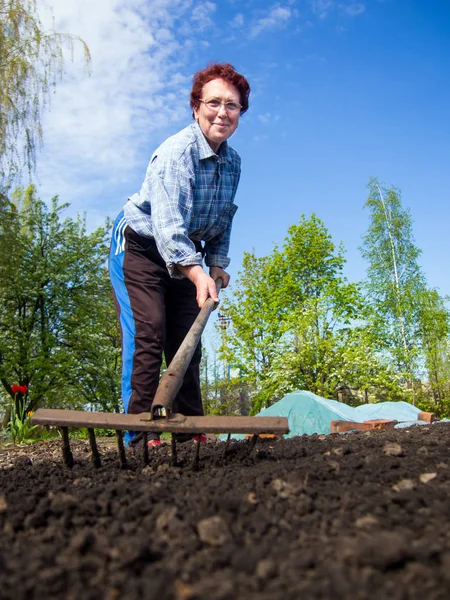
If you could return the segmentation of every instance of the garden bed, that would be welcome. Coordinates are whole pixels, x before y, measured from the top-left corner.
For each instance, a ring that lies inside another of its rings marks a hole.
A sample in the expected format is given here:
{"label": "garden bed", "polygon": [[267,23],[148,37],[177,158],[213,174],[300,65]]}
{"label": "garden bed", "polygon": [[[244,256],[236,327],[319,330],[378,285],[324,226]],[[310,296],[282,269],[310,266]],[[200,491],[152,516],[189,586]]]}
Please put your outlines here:
{"label": "garden bed", "polygon": [[450,427],[444,423],[410,429],[303,437],[280,441],[262,440],[248,457],[246,442],[233,442],[229,457],[223,458],[224,443],[211,443],[202,448],[199,471],[193,471],[194,451],[190,445],[179,447],[180,467],[170,467],[170,445],[152,451],[149,466],[144,466],[139,455],[130,456],[129,468],[121,471],[113,440],[103,439],[100,445],[104,464],[97,471],[91,466],[89,444],[79,439],[71,442],[76,464],[71,471],[62,463],[60,441],[44,442],[27,447],[0,446],[0,595],[1,599],[141,600],[145,598],[184,600],[211,598],[219,600],[321,598],[430,600],[450,597]]}

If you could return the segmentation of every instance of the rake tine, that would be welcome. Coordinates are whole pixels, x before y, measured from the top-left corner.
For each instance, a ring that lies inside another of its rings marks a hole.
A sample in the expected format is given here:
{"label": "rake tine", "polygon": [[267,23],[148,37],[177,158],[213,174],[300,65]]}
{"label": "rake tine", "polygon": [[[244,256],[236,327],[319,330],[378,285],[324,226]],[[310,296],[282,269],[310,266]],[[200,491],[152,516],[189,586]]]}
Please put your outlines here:
{"label": "rake tine", "polygon": [[172,467],[176,467],[178,463],[177,460],[177,451],[176,440],[176,436],[175,432],[173,432],[171,438],[171,442],[172,462]]}
{"label": "rake tine", "polygon": [[74,464],[74,461],[70,446],[68,430],[68,427],[61,427],[62,436],[63,440],[63,458],[64,462],[68,468],[72,468]]}
{"label": "rake tine", "polygon": [[95,468],[97,468],[101,467],[101,459],[96,441],[94,429],[90,428],[88,428],[88,432],[90,445],[92,454],[92,461]]}
{"label": "rake tine", "polygon": [[231,438],[231,434],[229,432],[228,434],[224,451],[224,456],[226,457],[229,451],[230,442]]}
{"label": "rake tine", "polygon": [[197,441],[195,444],[196,448],[195,449],[195,456],[193,468],[194,471],[198,471],[199,469],[199,463],[200,445],[200,441]]}
{"label": "rake tine", "polygon": [[249,447],[247,455],[250,455],[256,444],[259,437],[259,435],[258,434],[254,434],[249,441]]}
{"label": "rake tine", "polygon": [[146,431],[144,431],[143,434],[143,460],[145,465],[149,465],[149,460],[148,441],[148,436]]}
{"label": "rake tine", "polygon": [[120,430],[116,430],[117,441],[118,445],[119,455],[120,464],[121,468],[125,468],[127,465],[127,461],[124,443],[123,438],[123,432]]}

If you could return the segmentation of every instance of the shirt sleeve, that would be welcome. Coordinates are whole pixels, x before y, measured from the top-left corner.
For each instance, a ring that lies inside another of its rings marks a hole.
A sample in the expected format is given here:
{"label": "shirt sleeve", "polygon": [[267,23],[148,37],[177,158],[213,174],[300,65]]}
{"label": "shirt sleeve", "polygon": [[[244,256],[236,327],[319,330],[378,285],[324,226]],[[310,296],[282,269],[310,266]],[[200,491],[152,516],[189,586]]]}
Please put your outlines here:
{"label": "shirt sleeve", "polygon": [[177,264],[186,266],[202,264],[202,255],[196,251],[194,243],[189,239],[187,225],[193,201],[193,174],[181,159],[172,159],[159,161],[155,156],[147,172],[142,192],[148,196],[151,206],[151,213],[153,234],[158,249],[172,278],[181,278],[185,277],[175,268]]}
{"label": "shirt sleeve", "polygon": [[230,263],[230,259],[228,255],[230,243],[232,224],[233,218],[238,208],[233,202],[236,194],[240,178],[240,169],[232,193],[231,203],[229,206],[226,216],[227,226],[223,235],[219,237],[205,242],[205,263],[208,267],[217,266],[226,269]]}

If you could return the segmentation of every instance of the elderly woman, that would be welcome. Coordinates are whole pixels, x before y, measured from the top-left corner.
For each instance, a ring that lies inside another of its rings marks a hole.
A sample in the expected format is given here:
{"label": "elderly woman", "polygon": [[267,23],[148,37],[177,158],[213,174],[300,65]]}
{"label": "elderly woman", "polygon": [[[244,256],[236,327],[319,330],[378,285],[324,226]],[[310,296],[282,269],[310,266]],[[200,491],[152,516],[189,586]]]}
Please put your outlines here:
{"label": "elderly woman", "polygon": [[[130,197],[114,225],[110,256],[110,273],[122,335],[122,397],[126,413],[134,414],[149,411],[158,385],[163,353],[169,365],[208,296],[218,303],[215,280],[222,278],[224,288],[229,284],[229,274],[225,271],[230,261],[228,257],[232,219],[237,209],[234,200],[240,177],[240,156],[226,143],[238,126],[240,116],[247,110],[250,88],[246,79],[228,63],[212,65],[194,75],[190,101],[195,122],[167,139],[153,154],[140,192]],[[184,378],[184,382],[174,402],[174,410],[188,416],[203,415],[199,369],[202,349],[199,344]],[[137,445],[140,436],[128,431],[126,439],[129,446]],[[148,434],[148,446],[160,445],[159,434]],[[207,441],[202,433],[193,438],[198,442]],[[209,276],[202,267],[203,257],[209,270]]]}

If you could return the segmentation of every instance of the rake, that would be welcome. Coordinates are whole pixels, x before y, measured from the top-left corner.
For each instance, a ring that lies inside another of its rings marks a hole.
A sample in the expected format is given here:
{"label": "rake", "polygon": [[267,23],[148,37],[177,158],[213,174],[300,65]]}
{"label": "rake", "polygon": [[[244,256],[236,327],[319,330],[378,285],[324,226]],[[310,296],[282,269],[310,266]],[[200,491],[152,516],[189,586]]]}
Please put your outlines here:
{"label": "rake", "polygon": [[[101,459],[95,436],[95,429],[112,429],[116,431],[120,463],[123,468],[127,465],[127,461],[123,437],[123,430],[142,432],[143,438],[143,457],[145,465],[149,463],[147,436],[149,432],[158,433],[171,432],[172,465],[177,466],[177,443],[176,434],[188,434],[193,435],[198,433],[229,434],[224,452],[227,453],[231,434],[251,434],[248,444],[249,452],[254,448],[260,434],[273,434],[277,436],[289,433],[288,421],[286,417],[211,416],[185,416],[172,411],[173,402],[182,384],[183,379],[210,315],[214,308],[214,300],[208,298],[199,313],[179,349],[160,380],[150,411],[138,414],[124,414],[58,409],[38,409],[31,418],[32,424],[59,427],[62,433],[63,461],[70,468],[74,465],[74,460],[70,447],[69,428],[87,428],[92,455],[93,466],[101,467]],[[200,443],[196,443],[195,465],[198,468]],[[222,282],[219,278],[216,283],[217,291],[221,289]]]}

